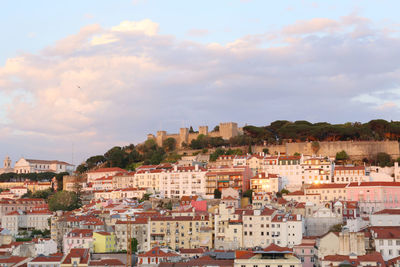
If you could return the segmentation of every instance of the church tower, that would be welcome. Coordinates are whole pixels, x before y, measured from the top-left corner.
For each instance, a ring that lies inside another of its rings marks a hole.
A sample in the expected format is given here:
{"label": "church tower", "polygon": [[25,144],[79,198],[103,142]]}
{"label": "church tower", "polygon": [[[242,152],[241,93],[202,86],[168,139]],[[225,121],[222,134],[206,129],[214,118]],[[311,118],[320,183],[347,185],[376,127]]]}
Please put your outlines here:
{"label": "church tower", "polygon": [[6,169],[10,169],[11,167],[11,160],[9,156],[6,156],[5,160],[4,161],[3,168]]}

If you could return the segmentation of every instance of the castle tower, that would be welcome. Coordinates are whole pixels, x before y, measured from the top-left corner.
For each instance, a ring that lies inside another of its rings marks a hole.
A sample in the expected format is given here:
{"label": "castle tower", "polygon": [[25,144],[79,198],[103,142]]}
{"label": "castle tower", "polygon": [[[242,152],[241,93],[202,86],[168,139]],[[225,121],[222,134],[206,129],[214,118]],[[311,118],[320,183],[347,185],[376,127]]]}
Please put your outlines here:
{"label": "castle tower", "polygon": [[199,134],[208,135],[208,126],[199,126]]}
{"label": "castle tower", "polygon": [[11,160],[9,156],[6,156],[5,160],[4,161],[3,168],[6,169],[10,169],[11,167]]}
{"label": "castle tower", "polygon": [[239,135],[239,132],[237,123],[232,122],[229,122],[225,123],[220,123],[219,126],[219,131],[222,138],[226,140],[230,139],[232,137]]}
{"label": "castle tower", "polygon": [[188,144],[189,135],[189,131],[188,128],[180,128],[179,138],[179,142],[178,146],[181,147],[182,147],[182,143],[184,143]]}
{"label": "castle tower", "polygon": [[163,144],[163,142],[166,138],[166,131],[157,131],[156,140],[157,145],[161,147]]}

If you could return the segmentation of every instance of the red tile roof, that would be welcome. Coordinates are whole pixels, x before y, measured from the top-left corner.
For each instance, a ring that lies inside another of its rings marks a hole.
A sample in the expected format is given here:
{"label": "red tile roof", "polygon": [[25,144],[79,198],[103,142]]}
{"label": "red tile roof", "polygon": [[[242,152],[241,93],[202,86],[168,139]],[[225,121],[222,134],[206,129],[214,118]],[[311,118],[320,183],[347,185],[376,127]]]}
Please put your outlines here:
{"label": "red tile roof", "polygon": [[111,172],[120,172],[124,173],[129,171],[116,167],[112,168],[101,168],[94,170],[88,171],[88,173],[94,173]]}
{"label": "red tile roof", "polygon": [[385,209],[374,213],[375,215],[379,215],[383,214],[388,215],[400,215],[400,209]]}
{"label": "red tile roof", "polygon": [[59,255],[55,255],[43,256],[39,256],[30,261],[31,262],[61,262],[62,258],[63,258],[63,254]]}
{"label": "red tile roof", "polygon": [[348,187],[354,187],[367,186],[365,187],[372,186],[393,186],[397,187],[400,186],[400,182],[386,182],[382,181],[380,182],[376,181],[378,182],[362,182],[359,184],[356,182],[350,183]]}
{"label": "red tile roof", "polygon": [[125,266],[125,264],[119,260],[117,259],[103,259],[99,260],[91,260],[89,264],[89,266]]}
{"label": "red tile roof", "polygon": [[70,252],[63,261],[62,264],[71,264],[71,259],[74,258],[79,258],[80,260],[80,264],[87,264],[90,256],[89,249],[78,248],[74,248],[70,250]]}
{"label": "red tile roof", "polygon": [[311,185],[308,189],[328,189],[333,188],[331,189],[336,188],[344,188],[348,185],[346,184],[315,184]]}
{"label": "red tile roof", "polygon": [[351,258],[351,256],[339,255],[329,255],[324,257],[324,261],[340,262],[347,261],[353,266],[358,266],[363,262],[373,262],[380,263],[380,266],[385,266],[385,263],[383,259],[381,254],[378,252],[372,252],[374,253],[358,256],[353,257],[355,258]]}
{"label": "red tile roof", "polygon": [[160,247],[155,247],[149,251],[146,252],[138,255],[138,257],[176,257],[180,255],[174,252],[165,252],[160,249]]}

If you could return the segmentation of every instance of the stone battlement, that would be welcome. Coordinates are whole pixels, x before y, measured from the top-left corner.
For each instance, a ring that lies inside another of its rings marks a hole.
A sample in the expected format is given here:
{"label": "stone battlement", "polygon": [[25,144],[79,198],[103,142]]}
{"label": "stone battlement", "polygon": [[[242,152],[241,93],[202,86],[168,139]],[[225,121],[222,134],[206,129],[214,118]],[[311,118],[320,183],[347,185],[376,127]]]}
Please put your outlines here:
{"label": "stone battlement", "polygon": [[208,130],[208,126],[199,126],[199,133],[189,133],[189,128],[180,128],[179,133],[175,134],[169,134],[165,131],[157,131],[156,136],[152,134],[148,134],[147,139],[154,139],[158,146],[162,146],[164,141],[169,138],[175,138],[178,148],[182,148],[182,144],[190,144],[191,141],[195,139],[201,134],[208,136],[215,137],[221,137],[226,140],[228,140],[232,137],[237,136],[243,132],[239,129],[237,123],[233,122],[226,122],[224,123],[219,123],[219,131],[215,131],[209,132]]}

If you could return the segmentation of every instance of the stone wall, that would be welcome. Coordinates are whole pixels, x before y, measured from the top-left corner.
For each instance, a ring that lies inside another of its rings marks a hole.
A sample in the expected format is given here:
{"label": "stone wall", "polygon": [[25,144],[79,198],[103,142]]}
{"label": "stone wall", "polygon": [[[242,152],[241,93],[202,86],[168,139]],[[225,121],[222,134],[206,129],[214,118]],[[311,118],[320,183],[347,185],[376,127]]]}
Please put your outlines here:
{"label": "stone wall", "polygon": [[199,126],[199,133],[189,133],[189,128],[180,128],[179,134],[169,134],[165,131],[158,131],[156,135],[150,134],[146,135],[148,139],[154,139],[158,146],[162,146],[164,141],[169,138],[174,138],[176,141],[178,149],[182,147],[182,143],[190,144],[191,141],[195,139],[201,134],[207,135],[211,137],[221,137],[226,140],[228,140],[232,137],[234,137],[242,133],[241,127],[239,129],[237,123],[231,122],[225,123],[219,123],[219,131],[213,132],[208,132],[208,126]]}
{"label": "stone wall", "polygon": [[[335,157],[337,152],[344,150],[349,155],[351,159],[356,160],[360,160],[366,157],[369,158],[375,155],[380,152],[385,152],[392,156],[392,158],[396,158],[400,156],[399,143],[396,141],[335,141],[331,142],[319,142],[320,147],[316,154],[321,155],[332,157]],[[302,154],[309,155],[315,154],[312,149],[312,142],[303,142],[299,143],[286,143],[286,155],[292,155],[297,152]]]}

